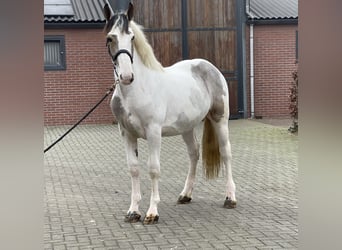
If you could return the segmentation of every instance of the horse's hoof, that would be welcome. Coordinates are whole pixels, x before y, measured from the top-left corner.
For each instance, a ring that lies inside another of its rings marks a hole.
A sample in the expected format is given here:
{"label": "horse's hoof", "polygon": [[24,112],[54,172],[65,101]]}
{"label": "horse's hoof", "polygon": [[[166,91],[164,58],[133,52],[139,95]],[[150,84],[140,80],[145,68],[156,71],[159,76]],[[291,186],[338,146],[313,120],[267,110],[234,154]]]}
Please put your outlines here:
{"label": "horse's hoof", "polygon": [[148,225],[153,224],[157,224],[159,219],[159,216],[158,215],[152,216],[154,215],[148,215],[150,216],[146,216],[144,219],[143,224]]}
{"label": "horse's hoof", "polygon": [[180,204],[184,204],[191,203],[189,202],[193,199],[192,198],[185,196],[180,196],[178,199],[177,203]]}
{"label": "horse's hoof", "polygon": [[236,208],[237,202],[232,200],[230,200],[232,199],[227,197],[224,203],[224,208],[231,209]]}
{"label": "horse's hoof", "polygon": [[128,213],[125,217],[124,221],[130,223],[135,223],[139,221],[140,221],[141,215],[134,211],[135,212],[128,212]]}

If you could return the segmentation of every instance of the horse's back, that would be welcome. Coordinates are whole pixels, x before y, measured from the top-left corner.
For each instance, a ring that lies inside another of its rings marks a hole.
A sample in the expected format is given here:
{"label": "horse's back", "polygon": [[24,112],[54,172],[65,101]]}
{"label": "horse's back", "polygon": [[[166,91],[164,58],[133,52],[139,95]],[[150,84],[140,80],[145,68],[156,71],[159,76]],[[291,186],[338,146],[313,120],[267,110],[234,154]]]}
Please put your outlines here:
{"label": "horse's back", "polygon": [[177,71],[180,73],[184,73],[184,75],[188,74],[195,79],[197,83],[204,83],[208,90],[212,94],[217,94],[217,92],[223,92],[226,96],[228,93],[228,87],[224,77],[217,67],[207,60],[203,59],[195,58],[197,59],[184,60],[176,63],[169,67],[165,68],[166,71]]}
{"label": "horse's back", "polygon": [[218,68],[208,61],[204,59],[193,59],[181,61],[175,64],[170,67],[166,68],[165,67],[166,71],[177,71],[185,76],[178,78],[186,79],[182,82],[189,81],[186,77],[194,79],[195,84],[204,87],[207,91],[210,99],[216,99],[219,97],[223,96],[223,99],[226,99],[227,103],[229,102],[228,97],[229,99],[228,87],[227,83],[224,77]]}

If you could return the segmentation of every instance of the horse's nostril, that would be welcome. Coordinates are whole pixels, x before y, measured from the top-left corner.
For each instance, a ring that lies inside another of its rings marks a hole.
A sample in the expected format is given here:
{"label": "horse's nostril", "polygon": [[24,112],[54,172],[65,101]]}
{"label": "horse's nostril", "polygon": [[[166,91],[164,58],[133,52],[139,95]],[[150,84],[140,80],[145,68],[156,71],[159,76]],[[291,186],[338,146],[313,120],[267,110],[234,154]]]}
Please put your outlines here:
{"label": "horse's nostril", "polygon": [[134,75],[132,73],[131,84],[134,80]]}

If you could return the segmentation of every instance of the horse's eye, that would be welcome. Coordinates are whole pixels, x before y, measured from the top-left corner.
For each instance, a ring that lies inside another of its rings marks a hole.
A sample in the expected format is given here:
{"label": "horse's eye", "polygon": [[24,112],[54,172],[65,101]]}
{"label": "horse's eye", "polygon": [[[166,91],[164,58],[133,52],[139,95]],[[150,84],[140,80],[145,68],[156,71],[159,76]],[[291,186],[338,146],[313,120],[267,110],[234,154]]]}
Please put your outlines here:
{"label": "horse's eye", "polygon": [[107,44],[112,42],[113,41],[111,37],[110,39],[108,36],[107,40]]}
{"label": "horse's eye", "polygon": [[135,36],[134,36],[131,38],[132,42],[135,38]]}

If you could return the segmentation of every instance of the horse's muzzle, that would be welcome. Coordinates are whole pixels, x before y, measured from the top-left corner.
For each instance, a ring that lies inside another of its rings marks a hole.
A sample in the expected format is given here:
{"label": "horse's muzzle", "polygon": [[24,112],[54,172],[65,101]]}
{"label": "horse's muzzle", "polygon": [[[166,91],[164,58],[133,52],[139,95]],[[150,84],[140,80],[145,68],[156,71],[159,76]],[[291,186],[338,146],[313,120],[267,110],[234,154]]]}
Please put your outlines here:
{"label": "horse's muzzle", "polygon": [[134,75],[133,73],[131,74],[124,74],[126,75],[120,74],[119,78],[120,76],[120,83],[125,84],[123,85],[128,85],[132,83],[134,80]]}

